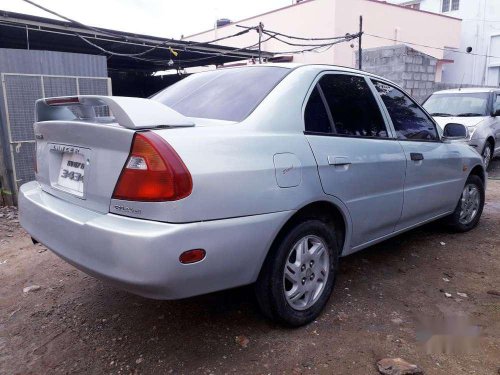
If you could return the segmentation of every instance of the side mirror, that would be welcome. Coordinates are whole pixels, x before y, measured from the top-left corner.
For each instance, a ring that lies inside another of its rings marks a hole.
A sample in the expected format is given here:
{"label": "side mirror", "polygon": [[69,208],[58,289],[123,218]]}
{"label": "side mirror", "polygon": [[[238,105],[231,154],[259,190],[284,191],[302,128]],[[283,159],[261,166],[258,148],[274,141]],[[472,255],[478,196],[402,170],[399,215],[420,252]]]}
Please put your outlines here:
{"label": "side mirror", "polygon": [[443,139],[448,140],[456,140],[467,139],[469,135],[469,133],[467,127],[462,124],[456,123],[449,123],[445,125],[443,132]]}

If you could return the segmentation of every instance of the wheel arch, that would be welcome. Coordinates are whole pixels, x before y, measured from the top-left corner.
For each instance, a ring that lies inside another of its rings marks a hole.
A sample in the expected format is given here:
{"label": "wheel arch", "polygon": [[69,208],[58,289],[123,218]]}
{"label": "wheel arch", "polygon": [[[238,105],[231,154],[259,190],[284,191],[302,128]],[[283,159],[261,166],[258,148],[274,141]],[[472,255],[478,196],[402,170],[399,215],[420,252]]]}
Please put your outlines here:
{"label": "wheel arch", "polygon": [[299,223],[308,219],[320,219],[324,221],[335,230],[336,239],[340,257],[346,245],[346,241],[349,230],[349,223],[347,213],[337,205],[327,200],[319,200],[307,204],[295,212],[281,227],[275,236],[260,267],[259,275],[268,259],[273,254],[273,250],[279,242],[291,228]]}
{"label": "wheel arch", "polygon": [[486,140],[485,143],[485,145],[489,141],[493,149],[492,150],[493,153],[495,149],[495,140],[493,136],[491,135],[489,135]]}
{"label": "wheel arch", "polygon": [[486,182],[486,177],[485,172],[483,166],[478,164],[479,165],[474,166],[469,174],[469,176],[471,175],[475,175],[479,177],[482,181],[484,185]]}

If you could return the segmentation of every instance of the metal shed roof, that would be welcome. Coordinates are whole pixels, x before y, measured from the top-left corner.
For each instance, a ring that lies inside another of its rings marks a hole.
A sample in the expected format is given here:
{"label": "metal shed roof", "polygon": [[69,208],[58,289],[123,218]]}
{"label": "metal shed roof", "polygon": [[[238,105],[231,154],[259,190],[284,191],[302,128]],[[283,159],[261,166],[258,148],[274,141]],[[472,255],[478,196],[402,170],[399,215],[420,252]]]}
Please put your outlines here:
{"label": "metal shed roof", "polygon": [[[159,70],[208,65],[218,65],[228,62],[255,58],[259,55],[257,49],[241,49],[211,44],[163,38],[100,28],[94,28],[90,30],[70,22],[0,10],[0,48],[9,48],[43,50],[101,55],[108,55],[108,70],[153,72]],[[132,57],[115,55],[118,54],[137,54],[149,50],[156,46],[156,48],[145,54]],[[267,58],[272,57],[271,53],[262,52],[262,57]],[[114,55],[103,52],[99,47],[107,51],[113,51]],[[167,64],[171,58],[174,65]],[[177,52],[177,57],[171,50]]]}

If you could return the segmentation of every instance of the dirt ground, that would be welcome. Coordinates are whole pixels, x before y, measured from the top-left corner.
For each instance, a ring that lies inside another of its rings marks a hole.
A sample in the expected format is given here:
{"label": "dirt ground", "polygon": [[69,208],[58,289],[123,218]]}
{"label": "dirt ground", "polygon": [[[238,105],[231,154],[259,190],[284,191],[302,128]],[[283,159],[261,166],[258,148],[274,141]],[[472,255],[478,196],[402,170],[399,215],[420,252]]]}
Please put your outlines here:
{"label": "dirt ground", "polygon": [[[50,374],[83,373],[87,374],[172,373],[222,374],[227,373],[290,374],[377,374],[376,361],[385,357],[401,357],[422,367],[427,374],[500,374],[500,218],[500,180],[489,179],[486,206],[479,228],[465,234],[449,234],[435,223],[412,231],[343,259],[335,290],[325,311],[316,322],[300,329],[286,329],[267,322],[259,312],[249,287],[178,301],[157,301],[140,298],[113,288],[75,269],[39,245],[34,245],[8,209],[0,212],[0,260],[0,374]],[[480,328],[480,336],[467,352],[427,353],[419,339],[420,321],[458,315],[469,318],[470,324]],[[24,287],[39,285],[39,290],[23,292]],[[500,173],[500,162],[491,169]]]}

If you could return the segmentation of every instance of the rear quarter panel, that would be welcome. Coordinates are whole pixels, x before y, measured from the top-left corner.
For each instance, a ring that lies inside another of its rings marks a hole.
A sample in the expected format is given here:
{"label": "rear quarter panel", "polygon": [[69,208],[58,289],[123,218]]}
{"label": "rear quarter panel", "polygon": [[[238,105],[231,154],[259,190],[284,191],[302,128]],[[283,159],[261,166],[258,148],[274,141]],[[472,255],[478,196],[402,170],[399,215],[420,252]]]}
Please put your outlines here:
{"label": "rear quarter panel", "polygon": [[[298,69],[291,72],[264,100],[246,120],[236,124],[221,123],[220,125],[158,130],[156,132],[169,142],[183,160],[192,175],[193,183],[193,190],[191,195],[179,201],[165,202],[133,202],[112,200],[110,210],[115,213],[121,213],[117,207],[126,207],[128,216],[175,223],[214,220],[298,209],[311,201],[322,199],[324,195],[318,178],[316,162],[303,132],[302,114],[301,112],[303,100],[314,77],[317,73],[317,69]],[[277,181],[273,156],[280,153],[293,153],[300,163],[293,168],[300,168],[301,182],[297,187],[279,188]]]}

